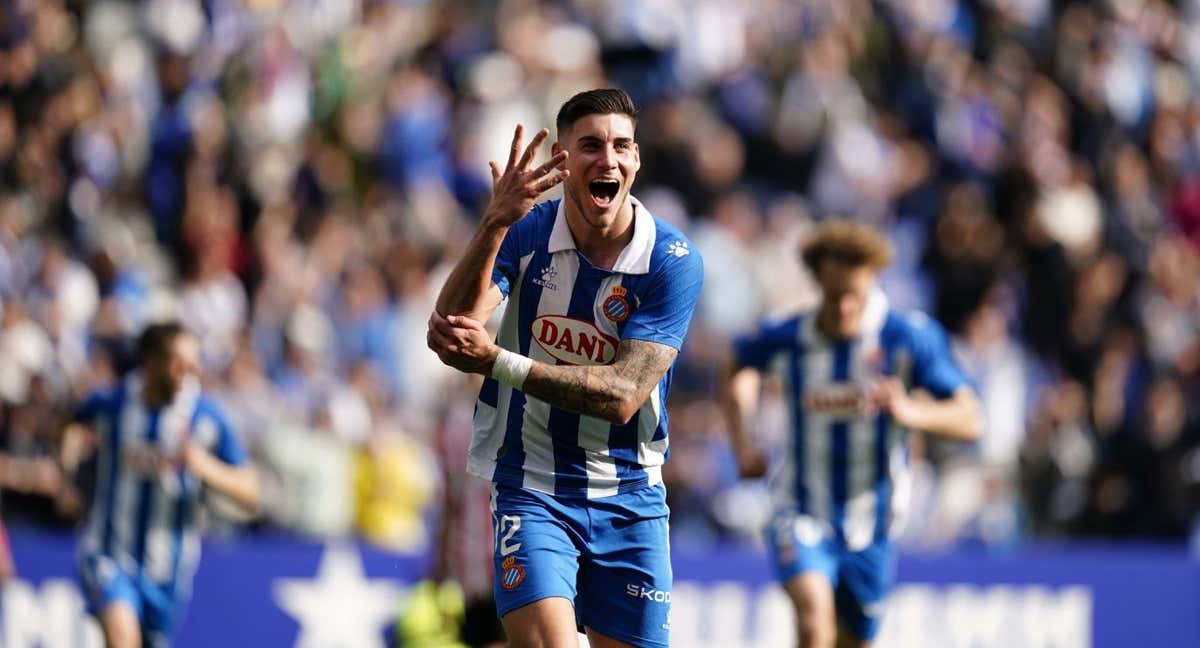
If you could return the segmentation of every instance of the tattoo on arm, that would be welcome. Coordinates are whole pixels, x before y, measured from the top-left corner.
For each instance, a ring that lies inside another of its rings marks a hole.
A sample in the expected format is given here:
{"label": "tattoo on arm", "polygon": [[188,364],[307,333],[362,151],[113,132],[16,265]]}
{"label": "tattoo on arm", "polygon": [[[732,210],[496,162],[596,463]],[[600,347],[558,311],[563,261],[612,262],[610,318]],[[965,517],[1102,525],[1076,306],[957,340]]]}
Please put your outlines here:
{"label": "tattoo on arm", "polygon": [[620,343],[613,364],[594,366],[559,366],[536,362],[524,385],[525,393],[557,407],[623,424],[641,406],[675,359],[678,350],[666,345],[640,340],[627,340]]}

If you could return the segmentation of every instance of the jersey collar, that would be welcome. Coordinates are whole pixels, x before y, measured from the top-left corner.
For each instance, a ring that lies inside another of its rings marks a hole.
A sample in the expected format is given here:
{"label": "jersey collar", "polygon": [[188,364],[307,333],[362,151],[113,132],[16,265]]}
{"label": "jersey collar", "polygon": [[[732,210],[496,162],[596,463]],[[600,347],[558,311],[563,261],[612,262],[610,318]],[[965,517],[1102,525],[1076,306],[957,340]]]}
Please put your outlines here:
{"label": "jersey collar", "polygon": [[[611,271],[626,274],[648,274],[650,267],[650,263],[656,240],[656,228],[652,214],[632,195],[628,197],[634,208],[634,231],[632,241],[622,250]],[[578,249],[566,221],[565,199],[560,201],[548,245],[548,253],[553,254],[561,251]]]}

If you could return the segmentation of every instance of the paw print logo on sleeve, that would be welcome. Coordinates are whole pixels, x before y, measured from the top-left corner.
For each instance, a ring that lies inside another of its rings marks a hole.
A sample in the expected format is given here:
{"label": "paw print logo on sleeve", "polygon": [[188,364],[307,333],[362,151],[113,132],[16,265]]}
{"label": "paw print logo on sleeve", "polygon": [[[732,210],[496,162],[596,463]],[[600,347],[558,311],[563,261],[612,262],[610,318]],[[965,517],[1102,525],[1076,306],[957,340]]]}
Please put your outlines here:
{"label": "paw print logo on sleeve", "polygon": [[686,241],[675,241],[668,246],[667,251],[670,254],[678,258],[681,258],[688,255],[691,252]]}

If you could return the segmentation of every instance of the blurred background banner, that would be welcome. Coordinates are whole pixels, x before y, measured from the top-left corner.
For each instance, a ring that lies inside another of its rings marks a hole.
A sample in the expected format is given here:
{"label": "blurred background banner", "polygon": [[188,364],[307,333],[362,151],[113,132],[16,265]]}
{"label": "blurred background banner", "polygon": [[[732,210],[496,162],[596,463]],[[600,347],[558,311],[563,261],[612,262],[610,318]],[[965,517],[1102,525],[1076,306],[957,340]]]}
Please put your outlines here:
{"label": "blurred background banner", "polygon": [[[899,585],[891,598],[879,648],[1125,648],[1131,646],[1200,646],[1200,568],[1180,550],[1167,548],[1063,545],[1050,548],[1030,548],[999,556],[963,550],[943,555],[906,556],[900,561]],[[184,648],[263,646],[453,646],[449,643],[401,641],[396,623],[428,626],[418,588],[428,565],[424,556],[385,552],[362,543],[321,543],[280,536],[260,536],[229,543],[210,543],[177,647]],[[771,580],[765,563],[757,552],[736,549],[708,552],[684,550],[674,553],[675,587],[672,596],[672,645],[682,648],[771,648],[792,644],[790,604]],[[72,570],[73,542],[61,534],[18,530],[11,539],[22,573],[0,602],[0,644],[6,648],[99,648],[99,633],[83,611],[83,598]]]}

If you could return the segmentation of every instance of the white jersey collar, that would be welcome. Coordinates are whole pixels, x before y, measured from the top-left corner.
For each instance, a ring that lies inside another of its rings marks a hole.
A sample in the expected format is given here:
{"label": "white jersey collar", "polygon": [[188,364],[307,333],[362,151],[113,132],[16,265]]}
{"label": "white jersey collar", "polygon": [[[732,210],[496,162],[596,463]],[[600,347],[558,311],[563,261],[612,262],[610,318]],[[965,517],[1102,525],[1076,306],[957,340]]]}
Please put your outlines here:
{"label": "white jersey collar", "polygon": [[[651,258],[656,240],[656,228],[652,215],[636,198],[630,195],[629,199],[632,204],[634,212],[634,231],[632,241],[622,250],[611,271],[626,274],[645,274],[649,272]],[[560,201],[548,245],[548,253],[553,254],[561,251],[578,249],[570,231],[565,214],[565,198]]]}

